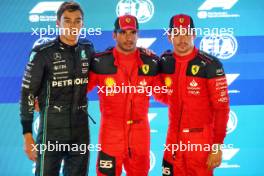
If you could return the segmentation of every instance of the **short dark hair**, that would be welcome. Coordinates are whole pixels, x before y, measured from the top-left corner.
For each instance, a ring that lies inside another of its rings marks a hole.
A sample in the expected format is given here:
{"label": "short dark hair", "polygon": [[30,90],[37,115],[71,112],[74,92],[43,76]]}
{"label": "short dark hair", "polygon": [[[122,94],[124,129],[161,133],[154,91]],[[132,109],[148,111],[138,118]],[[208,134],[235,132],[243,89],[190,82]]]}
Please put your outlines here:
{"label": "short dark hair", "polygon": [[57,20],[60,20],[61,17],[64,12],[65,11],[67,10],[71,12],[78,10],[81,12],[82,18],[84,15],[83,11],[78,3],[71,1],[67,1],[63,3],[62,3],[57,12]]}

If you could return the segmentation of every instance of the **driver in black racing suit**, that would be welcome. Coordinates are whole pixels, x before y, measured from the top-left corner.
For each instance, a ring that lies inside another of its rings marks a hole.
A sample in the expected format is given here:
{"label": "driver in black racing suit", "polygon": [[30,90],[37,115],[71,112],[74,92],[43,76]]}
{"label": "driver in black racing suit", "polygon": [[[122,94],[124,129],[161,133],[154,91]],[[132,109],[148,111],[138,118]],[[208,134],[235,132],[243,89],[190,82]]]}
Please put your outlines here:
{"label": "driver in black racing suit", "polygon": [[[29,159],[36,161],[36,175],[54,176],[58,176],[62,160],[64,160],[63,174],[69,176],[82,176],[87,175],[88,171],[89,155],[89,151],[84,152],[77,149],[67,148],[56,148],[52,150],[41,151],[40,144],[53,145],[65,144],[71,147],[75,144],[80,145],[82,144],[89,145],[89,126],[88,122],[86,90],[88,79],[88,75],[90,60],[94,52],[93,45],[88,41],[82,41],[78,40],[78,35],[66,34],[62,34],[56,39],[46,44],[38,46],[32,50],[30,57],[30,61],[27,65],[23,79],[21,96],[20,109],[21,122],[23,129],[25,151]],[[80,29],[83,24],[83,12],[78,3],[70,2],[66,2],[62,4],[57,13],[58,18],[57,23],[61,28],[75,28]],[[38,98],[40,113],[40,123],[37,137],[36,144],[32,136],[32,129],[34,106],[36,96]],[[37,152],[34,146],[37,146]]]}

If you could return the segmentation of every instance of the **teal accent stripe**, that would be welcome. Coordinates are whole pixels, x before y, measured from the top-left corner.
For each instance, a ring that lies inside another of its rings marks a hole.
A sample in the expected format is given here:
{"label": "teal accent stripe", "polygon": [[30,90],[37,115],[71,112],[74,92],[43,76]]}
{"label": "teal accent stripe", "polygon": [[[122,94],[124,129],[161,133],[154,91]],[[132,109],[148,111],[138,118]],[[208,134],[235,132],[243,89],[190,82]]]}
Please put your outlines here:
{"label": "teal accent stripe", "polygon": [[[44,122],[43,127],[43,133],[42,140],[42,144],[46,144],[46,140],[47,128],[47,113],[49,106],[50,90],[50,86],[48,81],[47,84],[47,95],[45,109],[44,113],[44,117],[43,122]],[[40,167],[40,175],[43,176],[44,174],[44,158],[45,152],[44,150],[41,156]]]}

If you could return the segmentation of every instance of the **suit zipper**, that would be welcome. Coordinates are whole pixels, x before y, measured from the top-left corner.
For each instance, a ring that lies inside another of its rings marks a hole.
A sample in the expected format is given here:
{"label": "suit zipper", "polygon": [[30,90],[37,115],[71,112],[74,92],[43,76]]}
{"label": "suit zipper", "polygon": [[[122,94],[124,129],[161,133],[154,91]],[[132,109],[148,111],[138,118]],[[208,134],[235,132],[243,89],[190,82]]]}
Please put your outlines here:
{"label": "suit zipper", "polygon": [[[130,139],[132,124],[130,122],[132,122],[132,110],[133,106],[132,103],[132,99],[130,99],[129,102],[129,118],[127,122],[124,124],[127,125],[129,125],[128,130],[127,144],[128,146],[128,154],[131,159],[132,155],[130,145]],[[124,74],[125,72],[126,78],[127,76],[129,82],[129,86],[131,86],[131,77],[133,72],[133,68],[130,76],[127,71],[124,68],[120,67],[123,72]],[[128,96],[126,93],[126,98],[127,100]],[[125,109],[125,115],[126,117],[126,112],[127,112]],[[130,123],[128,124],[126,123],[128,122]]]}
{"label": "suit zipper", "polygon": [[[183,109],[181,96],[182,92],[180,91],[178,95],[178,97],[180,105],[179,108],[180,106],[180,116],[178,122],[177,130],[176,132],[178,133],[176,137],[176,143],[178,146],[179,140],[179,135],[181,126],[182,116]],[[180,80],[181,76],[181,71],[182,73],[181,68],[181,66],[183,65],[179,64],[179,69],[178,67],[179,73],[177,76],[178,76],[178,81],[177,79],[178,85],[181,85],[180,81],[181,79]],[[176,153],[178,151],[176,151],[174,152],[173,153],[173,160],[177,159],[176,158]],[[181,90],[180,87],[179,90]]]}
{"label": "suit zipper", "polygon": [[[132,100],[130,96],[129,105],[129,122],[130,122],[132,123],[129,123],[128,136],[128,150],[129,156],[131,159],[132,155],[130,145],[131,132],[132,124],[133,123],[132,120]],[[129,75],[127,74],[129,82],[129,86],[131,86],[131,75]]]}
{"label": "suit zipper", "polygon": [[79,53],[75,51],[77,50],[75,47],[74,52],[73,54],[72,51],[70,51],[72,56],[73,71],[72,82],[73,82],[72,87],[72,97],[71,106],[70,121],[70,135],[72,138],[72,128],[73,112],[73,108],[74,110],[73,105],[77,102],[74,102],[74,97],[75,91],[74,80],[76,76],[76,65],[75,61],[76,62],[75,58],[79,58],[79,55],[75,53]]}

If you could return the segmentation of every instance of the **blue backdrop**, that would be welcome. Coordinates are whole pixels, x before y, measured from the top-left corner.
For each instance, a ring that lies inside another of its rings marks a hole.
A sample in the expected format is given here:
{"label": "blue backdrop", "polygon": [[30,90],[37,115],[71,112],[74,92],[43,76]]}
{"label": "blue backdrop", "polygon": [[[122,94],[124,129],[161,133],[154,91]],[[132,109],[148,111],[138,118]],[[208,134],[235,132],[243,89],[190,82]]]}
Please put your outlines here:
{"label": "blue backdrop", "polygon": [[[201,28],[208,33],[198,34],[195,45],[199,48],[221,59],[227,74],[231,104],[231,109],[227,131],[226,144],[233,144],[233,149],[224,149],[223,161],[220,167],[216,169],[215,176],[257,176],[264,175],[264,171],[261,169],[264,151],[262,136],[264,131],[262,126],[264,110],[264,98],[263,94],[264,78],[264,33],[263,29],[264,9],[264,2],[257,0],[246,1],[238,0],[140,0],[78,0],[84,9],[85,17],[85,29],[90,28],[86,37],[94,43],[96,50],[101,51],[110,46],[115,45],[112,36],[113,23],[116,17],[125,13],[131,13],[139,19],[141,32],[138,45],[149,48],[160,54],[171,47],[164,34],[168,25],[171,16],[178,13],[186,13],[193,17],[196,27]],[[22,131],[19,121],[19,101],[21,81],[25,65],[29,59],[28,55],[33,46],[49,40],[56,35],[44,34],[42,29],[48,29],[55,28],[56,10],[63,1],[13,0],[1,0],[0,5],[1,10],[0,31],[0,118],[1,122],[0,133],[0,176],[21,175],[33,175],[35,166],[33,162],[29,161],[23,151],[23,144]],[[150,176],[156,176],[161,175],[161,162],[168,122],[167,113],[167,108],[151,99],[151,105],[149,116],[151,127],[151,167]],[[96,125],[90,123],[92,143],[96,145],[100,120],[96,89],[89,94],[89,112],[96,121]],[[90,175],[95,175],[96,152],[91,152]],[[223,28],[221,35],[214,30]],[[36,123],[39,114],[35,114]]]}

